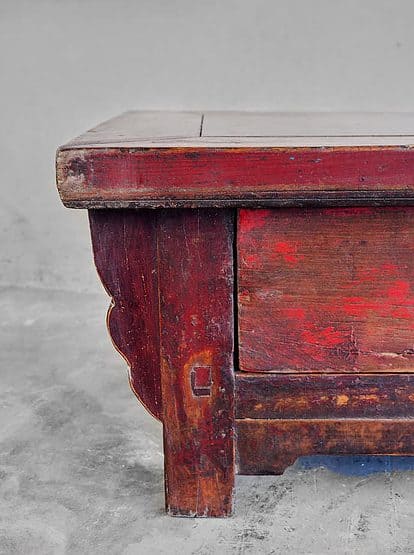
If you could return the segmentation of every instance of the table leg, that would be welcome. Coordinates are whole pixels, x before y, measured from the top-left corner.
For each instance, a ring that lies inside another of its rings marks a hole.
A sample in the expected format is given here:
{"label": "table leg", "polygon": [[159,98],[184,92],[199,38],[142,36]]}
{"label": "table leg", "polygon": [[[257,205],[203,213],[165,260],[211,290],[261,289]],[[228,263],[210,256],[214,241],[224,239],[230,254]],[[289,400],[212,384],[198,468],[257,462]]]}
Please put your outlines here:
{"label": "table leg", "polygon": [[108,315],[108,326],[113,342],[130,366],[130,382],[134,392],[152,414],[164,423],[166,502],[168,514],[188,516],[225,516],[231,513],[234,482],[234,434],[233,305],[233,213],[226,210],[193,210],[168,211],[136,210],[90,210],[90,222],[95,261],[99,275],[112,300]]}
{"label": "table leg", "polygon": [[158,244],[161,340],[161,377],[163,409],[166,495],[166,506],[169,514],[180,516],[227,516],[231,514],[234,483],[234,410],[233,323],[233,219],[231,211],[221,210],[188,210],[164,211],[160,220]]}

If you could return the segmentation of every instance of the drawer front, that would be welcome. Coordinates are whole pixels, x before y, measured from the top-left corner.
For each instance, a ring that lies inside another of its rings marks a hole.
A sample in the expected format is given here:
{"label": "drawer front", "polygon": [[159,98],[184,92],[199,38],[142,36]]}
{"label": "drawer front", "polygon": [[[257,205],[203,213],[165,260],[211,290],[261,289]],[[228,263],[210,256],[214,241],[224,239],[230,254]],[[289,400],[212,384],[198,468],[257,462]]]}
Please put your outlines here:
{"label": "drawer front", "polygon": [[252,372],[411,372],[414,368],[414,207],[380,207],[376,208],[293,209],[253,210],[242,209],[238,214],[237,248],[238,282],[239,362],[240,370]]}

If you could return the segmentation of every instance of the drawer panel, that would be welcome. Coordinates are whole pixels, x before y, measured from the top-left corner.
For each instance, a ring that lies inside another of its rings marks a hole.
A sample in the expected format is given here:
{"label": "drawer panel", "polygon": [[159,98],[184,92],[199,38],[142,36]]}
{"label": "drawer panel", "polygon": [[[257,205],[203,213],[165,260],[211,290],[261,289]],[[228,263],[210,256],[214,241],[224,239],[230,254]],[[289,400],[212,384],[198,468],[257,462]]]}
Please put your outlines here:
{"label": "drawer panel", "polygon": [[414,207],[374,207],[366,208],[300,209],[240,210],[238,216],[237,248],[238,272],[239,367],[242,371],[299,373],[310,372],[412,372],[414,366]]}

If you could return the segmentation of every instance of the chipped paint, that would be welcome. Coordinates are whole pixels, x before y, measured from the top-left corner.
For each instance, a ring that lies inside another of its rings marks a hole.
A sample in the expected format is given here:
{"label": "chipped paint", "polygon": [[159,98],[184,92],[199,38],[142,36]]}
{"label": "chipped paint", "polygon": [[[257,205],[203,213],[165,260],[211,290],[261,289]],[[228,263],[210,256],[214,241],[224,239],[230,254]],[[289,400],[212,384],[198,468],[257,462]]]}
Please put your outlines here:
{"label": "chipped paint", "polygon": [[338,394],[336,398],[336,402],[337,406],[344,406],[348,404],[349,400],[349,396],[344,394]]}

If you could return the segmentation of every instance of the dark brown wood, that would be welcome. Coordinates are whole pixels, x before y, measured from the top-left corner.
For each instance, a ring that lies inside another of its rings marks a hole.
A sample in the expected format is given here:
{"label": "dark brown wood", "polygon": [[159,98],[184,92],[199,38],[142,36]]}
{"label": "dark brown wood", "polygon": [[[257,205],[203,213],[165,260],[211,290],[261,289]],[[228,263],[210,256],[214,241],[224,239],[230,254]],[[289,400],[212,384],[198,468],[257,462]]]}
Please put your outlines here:
{"label": "dark brown wood", "polygon": [[159,325],[158,273],[156,240],[157,216],[154,212],[126,210],[103,210],[89,212],[91,234],[96,267],[105,288],[112,299],[107,318],[108,329],[115,346],[128,363],[130,370],[130,385],[137,397],[156,418],[161,419],[162,412],[160,365]]}
{"label": "dark brown wood", "polygon": [[239,420],[243,418],[258,419],[336,418],[414,418],[414,374],[309,374],[305,375],[281,374],[249,374],[242,372],[236,372],[236,416]]}
{"label": "dark brown wood", "polygon": [[236,421],[238,461],[238,474],[280,474],[299,457],[305,455],[322,454],[326,455],[365,454],[414,455],[414,421],[410,419],[395,419],[391,420],[369,419],[314,420],[310,419],[292,420],[252,420],[245,419]]}
{"label": "dark brown wood", "polygon": [[253,210],[240,210],[238,236],[239,329],[240,369],[245,371],[310,372],[411,372],[414,368],[414,209],[409,207],[387,208]]}
{"label": "dark brown wood", "polygon": [[196,516],[226,516],[231,513],[234,482],[234,383],[233,360],[233,217],[228,211],[200,210],[166,211],[162,215],[158,242],[160,289],[162,384],[167,511],[173,515]]}

